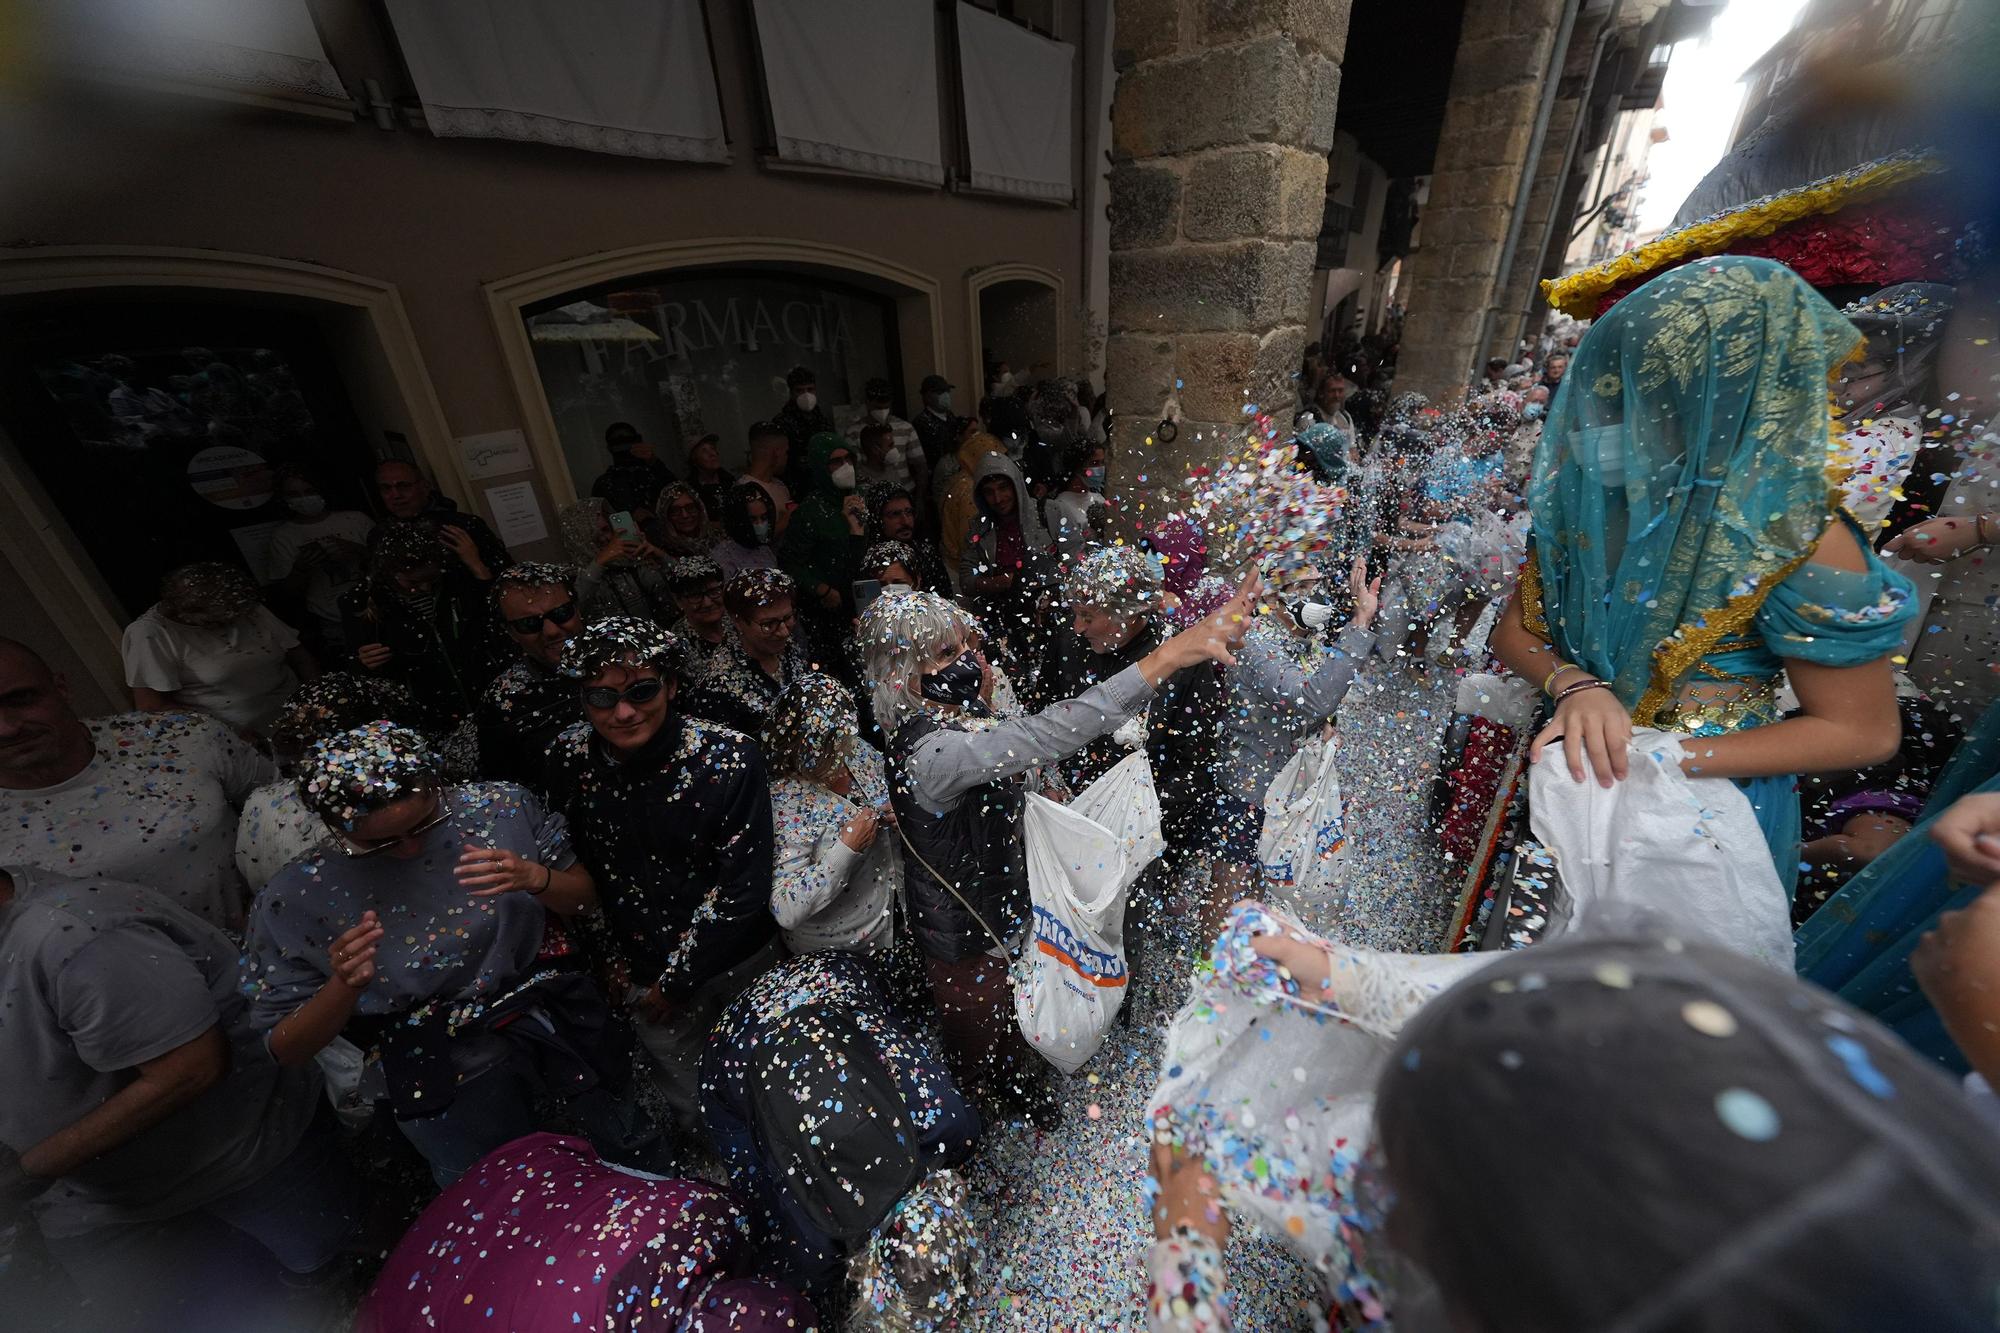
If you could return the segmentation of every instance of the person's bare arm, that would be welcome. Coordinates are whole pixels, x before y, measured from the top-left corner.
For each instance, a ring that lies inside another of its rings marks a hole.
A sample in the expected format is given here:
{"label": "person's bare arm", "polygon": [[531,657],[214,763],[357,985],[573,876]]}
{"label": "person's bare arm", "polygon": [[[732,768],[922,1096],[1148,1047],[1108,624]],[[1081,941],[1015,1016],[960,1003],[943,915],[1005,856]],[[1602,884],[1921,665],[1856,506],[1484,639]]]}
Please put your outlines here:
{"label": "person's bare arm", "polygon": [[573,862],[564,869],[525,859],[510,850],[470,847],[463,851],[454,873],[472,897],[490,897],[509,892],[521,891],[539,899],[547,909],[567,918],[594,909],[598,901],[592,876],[581,862]]}
{"label": "person's bare arm", "polygon": [[1991,1085],[2000,1090],[2000,987],[1993,984],[2000,975],[2000,884],[1993,885],[1962,910],[1943,913],[1934,928],[1925,934],[1911,955],[1911,970],[1968,1063]]}
{"label": "person's bare arm", "polygon": [[145,686],[132,686],[132,692],[135,706],[139,711],[156,712],[172,711],[181,706],[172,693],[157,691]]}
{"label": "person's bare arm", "polygon": [[[1688,756],[1681,765],[1687,776],[1741,778],[1854,770],[1885,761],[1895,754],[1902,735],[1889,656],[1856,666],[1834,667],[1793,659],[1785,663],[1801,712],[1779,722],[1713,738],[1688,738],[1683,744]],[[1844,523],[1835,522],[1815,548],[1812,563],[1855,573],[1867,570],[1866,556]]]}
{"label": "person's bare arm", "polygon": [[133,1080],[94,1109],[41,1141],[20,1156],[20,1167],[28,1176],[42,1180],[60,1179],[156,1125],[215,1085],[228,1069],[228,1049],[219,1028],[211,1027],[195,1038],[137,1066]]}

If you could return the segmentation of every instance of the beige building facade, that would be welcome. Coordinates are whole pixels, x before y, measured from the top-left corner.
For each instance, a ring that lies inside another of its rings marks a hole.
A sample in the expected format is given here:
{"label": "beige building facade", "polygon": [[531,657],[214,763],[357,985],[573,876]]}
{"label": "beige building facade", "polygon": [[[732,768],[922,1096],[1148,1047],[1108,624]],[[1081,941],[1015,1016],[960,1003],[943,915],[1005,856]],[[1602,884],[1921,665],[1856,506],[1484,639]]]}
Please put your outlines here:
{"label": "beige building facade", "polygon": [[[58,48],[11,67],[0,132],[10,186],[0,201],[0,480],[0,616],[63,667],[87,709],[124,705],[117,641],[164,565],[207,554],[189,524],[225,559],[232,543],[248,561],[275,507],[268,472],[238,495],[195,459],[292,458],[336,478],[336,506],[360,507],[373,460],[407,456],[529,558],[555,554],[555,511],[588,489],[610,420],[633,419],[675,468],[699,433],[718,433],[726,467],[740,466],[743,426],[781,406],[785,369],[808,364],[837,420],[858,409],[867,378],[891,379],[899,413],[914,415],[923,376],[946,375],[963,413],[975,408],[989,351],[1025,374],[1091,374],[1088,304],[1103,301],[1102,174],[1084,172],[1084,154],[1103,134],[1083,109],[1106,103],[1108,19],[1055,4],[1010,21],[1056,79],[1071,70],[1065,191],[1009,195],[983,178],[959,83],[964,28],[1001,20],[970,5],[917,5],[933,17],[940,181],[906,180],[799,160],[768,95],[777,53],[759,22],[784,18],[783,7],[691,0],[713,74],[722,161],[673,161],[576,147],[433,134],[388,9],[360,0],[292,0],[310,24],[246,78],[207,59],[157,79],[80,64]],[[828,79],[824,99],[848,85],[906,78],[907,67],[860,65]],[[202,395],[265,404],[256,421],[184,407]]]}

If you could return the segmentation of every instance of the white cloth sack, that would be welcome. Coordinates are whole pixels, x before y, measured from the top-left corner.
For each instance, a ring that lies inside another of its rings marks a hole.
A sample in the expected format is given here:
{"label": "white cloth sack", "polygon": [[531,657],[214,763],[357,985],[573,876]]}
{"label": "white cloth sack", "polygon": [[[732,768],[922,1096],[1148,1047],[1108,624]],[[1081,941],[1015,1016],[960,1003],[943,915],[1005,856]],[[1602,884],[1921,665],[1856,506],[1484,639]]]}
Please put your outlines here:
{"label": "white cloth sack", "polygon": [[1320,919],[1323,900],[1337,882],[1346,844],[1343,802],[1337,772],[1337,740],[1324,740],[1316,733],[1308,738],[1272,781],[1264,796],[1264,815],[1258,847],[1265,891],[1279,901],[1298,906],[1310,919]]}
{"label": "white cloth sack", "polygon": [[1014,974],[1016,1015],[1024,1036],[1051,1064],[1072,1074],[1094,1055],[1126,997],[1129,980],[1122,943],[1127,891],[1164,847],[1160,810],[1149,760],[1143,751],[1128,756],[1064,806],[1030,793],[1023,815],[1023,833],[1033,911],[1033,932]]}
{"label": "white cloth sack", "polygon": [[1789,901],[1776,874],[1762,830],[1745,793],[1730,779],[1687,778],[1678,767],[1685,754],[1679,736],[1640,728],[1629,743],[1629,777],[1606,789],[1589,772],[1581,784],[1571,779],[1561,745],[1550,744],[1528,774],[1531,831],[1551,852],[1561,879],[1545,940],[1589,928],[1642,927],[1695,936],[1790,973],[1794,955]]}

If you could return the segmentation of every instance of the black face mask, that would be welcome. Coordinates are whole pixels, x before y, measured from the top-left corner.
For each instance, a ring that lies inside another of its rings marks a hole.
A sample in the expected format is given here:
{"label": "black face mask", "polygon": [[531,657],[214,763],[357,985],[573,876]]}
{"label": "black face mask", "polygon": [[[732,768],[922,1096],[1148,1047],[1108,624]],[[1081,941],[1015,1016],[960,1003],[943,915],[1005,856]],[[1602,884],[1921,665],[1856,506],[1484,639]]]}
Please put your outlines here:
{"label": "black face mask", "polygon": [[934,672],[922,674],[919,681],[919,691],[926,699],[957,707],[967,707],[978,701],[983,683],[983,670],[974,652],[968,649],[956,659]]}

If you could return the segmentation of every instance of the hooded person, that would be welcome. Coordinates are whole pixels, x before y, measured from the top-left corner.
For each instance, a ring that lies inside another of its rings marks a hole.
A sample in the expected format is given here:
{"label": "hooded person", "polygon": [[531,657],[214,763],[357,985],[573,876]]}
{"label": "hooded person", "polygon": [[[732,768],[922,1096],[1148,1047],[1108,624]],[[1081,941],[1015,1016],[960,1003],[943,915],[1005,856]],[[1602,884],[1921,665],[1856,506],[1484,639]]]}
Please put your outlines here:
{"label": "hooded person", "polygon": [[1005,453],[990,453],[978,462],[972,473],[972,492],[976,510],[961,565],[961,585],[981,614],[1005,634],[1031,628],[1038,592],[1054,575],[1052,543],[1017,465]]}
{"label": "hooded person", "polygon": [[979,513],[974,495],[975,474],[985,459],[996,454],[1005,457],[1005,447],[1000,439],[980,430],[969,435],[959,443],[955,456],[956,466],[939,498],[940,544],[949,569],[955,573],[963,569],[968,547]]}
{"label": "hooded person", "polygon": [[708,518],[701,493],[692,484],[676,481],[666,485],[658,492],[654,511],[655,517],[645,526],[648,537],[669,559],[707,555],[720,535],[719,530]]}
{"label": "hooded person", "polygon": [[[753,1200],[766,1255],[778,1276],[816,1295],[835,1296],[851,1271],[861,1293],[850,1327],[904,1329],[940,1327],[965,1293],[976,1249],[965,1186],[953,1169],[970,1157],[983,1125],[919,1022],[894,1004],[880,967],[852,953],[817,952],[779,964],[726,1009],[702,1058],[702,1093],[706,1125],[736,1188]],[[928,1251],[928,1264],[912,1266],[911,1259]]]}
{"label": "hooded person", "polygon": [[1169,612],[1174,628],[1184,628],[1226,603],[1233,590],[1224,579],[1208,572],[1209,549],[1206,536],[1199,524],[1185,514],[1175,514],[1160,522],[1147,539],[1147,545],[1162,561],[1164,587],[1177,604]]}
{"label": "hooded person", "polygon": [[861,545],[865,542],[866,502],[858,493],[858,474],[853,449],[840,435],[828,431],[811,437],[804,466],[810,488],[784,538],[781,563],[799,585],[798,607],[815,662],[833,662],[851,619],[851,586]]}
{"label": "hooded person", "polygon": [[723,535],[709,551],[726,580],[753,568],[778,569],[778,560],[775,548],[777,521],[774,505],[769,493],[760,485],[751,481],[740,481],[725,494],[721,524]]}
{"label": "hooded person", "polygon": [[[1162,831],[1176,860],[1205,849],[1213,823],[1217,721],[1223,699],[1222,676],[1213,663],[1202,661],[1177,672],[1158,685],[1153,698],[1113,735],[1098,738],[1057,764],[1065,785],[1074,793],[1102,776],[1133,750],[1144,747],[1152,764],[1162,810]],[[1037,679],[1037,701],[1073,698],[1140,661],[1171,634],[1163,570],[1158,557],[1128,544],[1090,550],[1064,570],[1060,592],[1070,623],[1053,631],[1051,651]]]}

